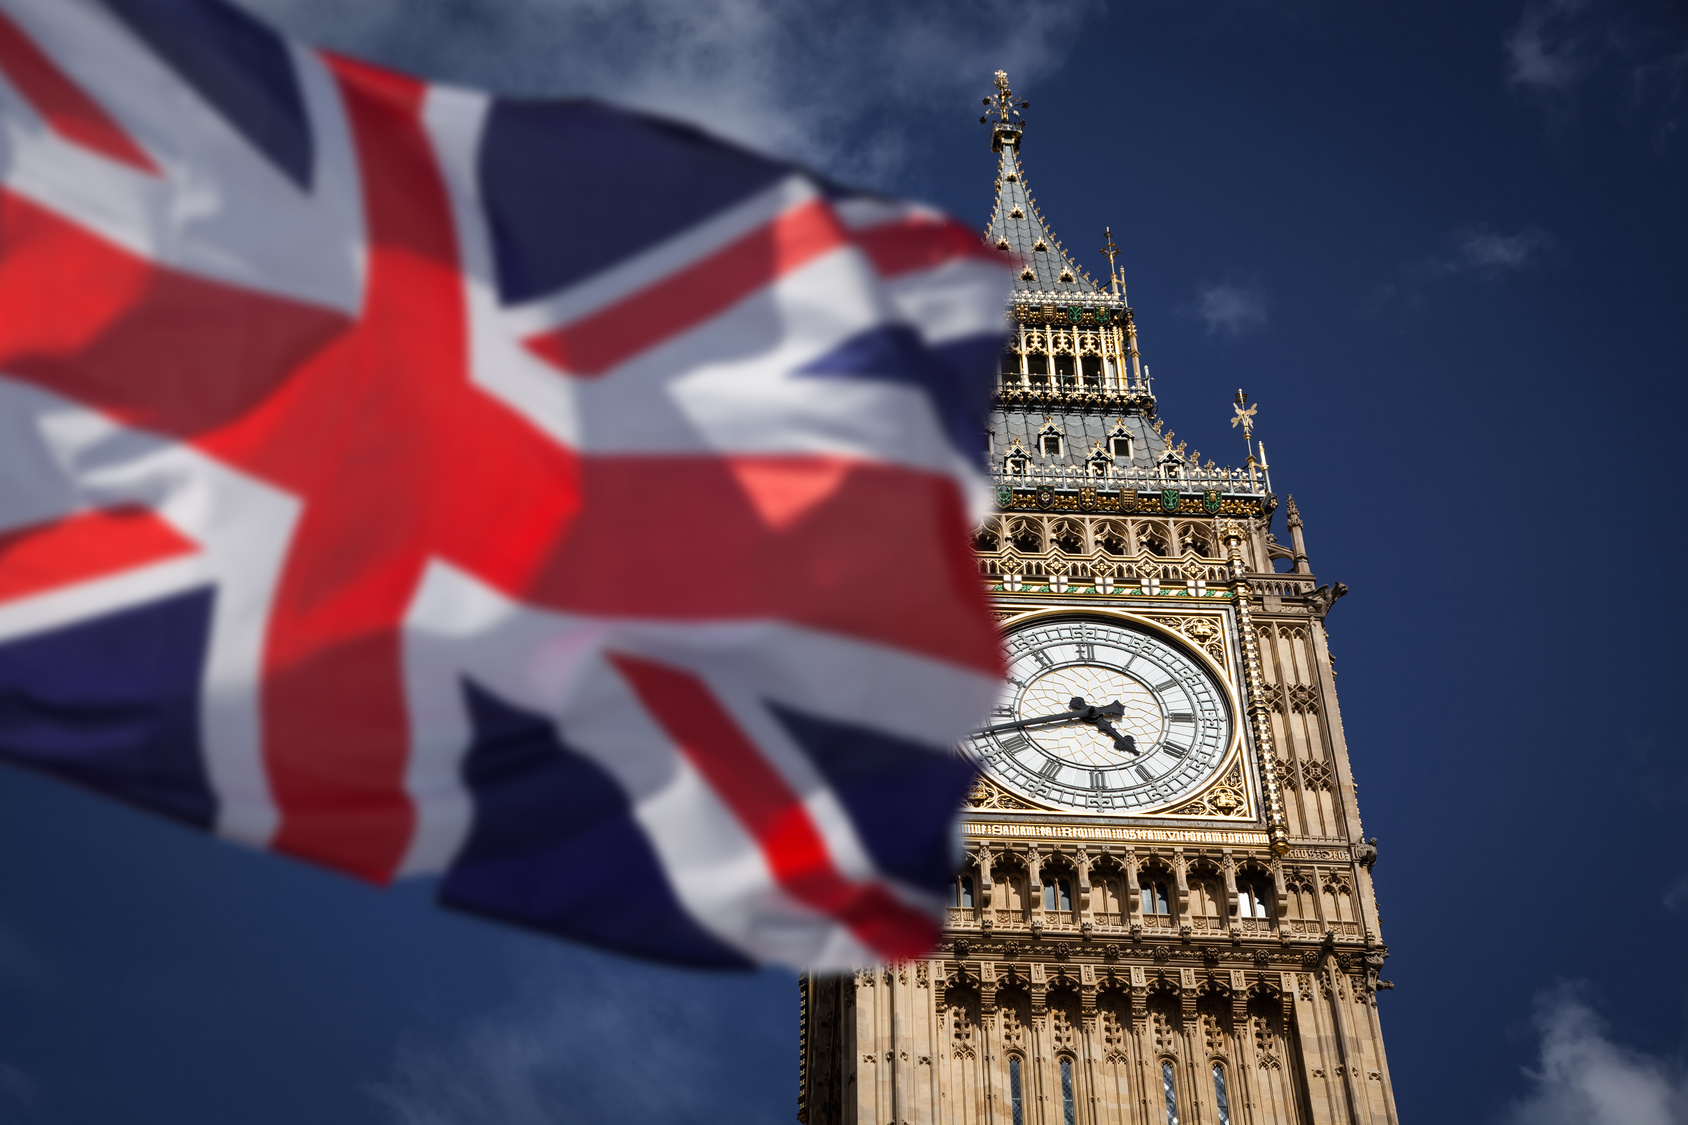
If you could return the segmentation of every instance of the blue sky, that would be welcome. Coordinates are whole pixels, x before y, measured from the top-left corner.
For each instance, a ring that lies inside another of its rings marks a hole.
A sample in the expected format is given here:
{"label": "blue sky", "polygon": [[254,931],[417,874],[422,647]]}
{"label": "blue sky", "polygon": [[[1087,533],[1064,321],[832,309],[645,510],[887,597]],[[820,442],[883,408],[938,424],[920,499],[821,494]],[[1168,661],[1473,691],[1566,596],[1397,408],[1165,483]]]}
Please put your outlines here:
{"label": "blue sky", "polygon": [[[1167,424],[1209,457],[1237,459],[1227,403],[1239,385],[1255,398],[1277,490],[1297,497],[1318,575],[1352,587],[1328,621],[1366,830],[1381,839],[1377,879],[1395,989],[1379,1002],[1403,1120],[1651,1125],[1688,1123],[1688,966],[1679,958],[1688,911],[1688,757],[1680,724],[1683,520],[1678,508],[1688,396],[1688,14],[1671,2],[1337,4],[1333,2],[1045,5],[1025,0],[905,7],[727,0],[253,0],[253,6],[305,37],[430,75],[528,93],[595,93],[686,116],[866,185],[929,199],[982,226],[994,168],[976,108],[1000,65],[1032,104],[1024,151],[1030,185],[1061,238],[1093,269],[1104,223],[1112,226]],[[242,852],[14,770],[0,770],[0,1122],[343,1123],[789,1122],[796,1082],[794,980],[785,973],[698,976],[585,951],[434,910],[422,888],[379,892],[289,862]]]}

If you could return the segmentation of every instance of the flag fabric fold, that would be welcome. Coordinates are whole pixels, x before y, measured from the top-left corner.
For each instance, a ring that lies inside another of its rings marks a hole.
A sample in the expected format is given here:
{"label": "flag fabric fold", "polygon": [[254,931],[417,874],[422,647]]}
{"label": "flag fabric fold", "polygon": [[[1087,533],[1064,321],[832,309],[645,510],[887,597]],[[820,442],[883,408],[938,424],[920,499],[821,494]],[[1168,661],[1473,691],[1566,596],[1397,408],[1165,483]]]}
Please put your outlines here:
{"label": "flag fabric fold", "polygon": [[976,453],[1009,272],[972,232],[925,208],[859,195],[683,126],[583,101],[516,101],[417,80],[293,43],[221,0],[0,0],[0,755],[228,837],[379,881],[431,874],[453,906],[629,952],[698,964],[780,963],[826,969],[921,953],[937,938],[968,767],[949,748],[988,706],[1000,672],[996,637],[966,540],[987,491]]}

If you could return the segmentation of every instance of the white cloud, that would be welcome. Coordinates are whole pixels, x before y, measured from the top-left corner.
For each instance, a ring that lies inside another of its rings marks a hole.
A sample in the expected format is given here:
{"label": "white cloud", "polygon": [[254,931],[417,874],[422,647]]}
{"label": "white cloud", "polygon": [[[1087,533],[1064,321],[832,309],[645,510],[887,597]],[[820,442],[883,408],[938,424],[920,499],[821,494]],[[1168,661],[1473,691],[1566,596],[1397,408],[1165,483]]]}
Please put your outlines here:
{"label": "white cloud", "polygon": [[1509,236],[1480,227],[1467,230],[1456,236],[1456,248],[1451,256],[1440,260],[1441,272],[1454,273],[1476,271],[1491,275],[1504,271],[1519,271],[1530,265],[1541,251],[1551,244],[1553,238],[1539,228],[1529,226]]}
{"label": "white cloud", "polygon": [[[0,1061],[0,1109],[10,1106],[13,1111],[31,1111],[38,1106],[40,1099],[38,1086],[30,1076],[12,1065]],[[12,1120],[10,1113],[0,1114],[0,1118]]]}
{"label": "white cloud", "polygon": [[1549,123],[1558,131],[1575,116],[1581,88],[1602,74],[1617,78],[1623,107],[1662,147],[1679,136],[1688,113],[1688,39],[1679,22],[1660,17],[1669,6],[1592,4],[1585,0],[1539,0],[1526,6],[1503,42],[1508,85],[1533,97],[1547,111]]}
{"label": "white cloud", "polygon": [[1257,285],[1227,281],[1212,285],[1202,285],[1199,289],[1194,312],[1204,323],[1208,335],[1236,336],[1265,326],[1268,320],[1268,307],[1266,295]]}
{"label": "white cloud", "polygon": [[517,94],[595,96],[696,122],[724,136],[820,166],[836,175],[876,182],[897,171],[906,153],[905,124],[917,116],[937,114],[964,124],[991,88],[993,71],[1004,67],[1021,93],[1060,61],[1094,0],[1071,4],[1053,0],[939,0],[926,4],[871,7],[849,0],[365,0],[242,0],[248,5],[304,39],[426,75]]}
{"label": "white cloud", "polygon": [[1663,905],[1666,910],[1674,913],[1681,912],[1688,912],[1688,874],[1676,877],[1667,887],[1663,897]]}
{"label": "white cloud", "polygon": [[1580,38],[1572,31],[1571,18],[1583,5],[1583,0],[1550,0],[1526,8],[1518,23],[1505,40],[1509,84],[1536,92],[1556,92],[1568,89],[1586,70]]}
{"label": "white cloud", "polygon": [[1508,1125],[1688,1125],[1688,1072],[1678,1063],[1652,1056],[1613,1041],[1606,1026],[1580,996],[1573,985],[1551,991],[1538,998],[1535,1025],[1541,1041],[1538,1066],[1525,1072],[1532,1088],[1524,1098],[1513,1103],[1505,1119]]}
{"label": "white cloud", "polygon": [[[395,1125],[556,1125],[585,1121],[700,1123],[729,1120],[746,1125],[787,1125],[791,1111],[783,1085],[771,1104],[760,1105],[745,1092],[767,1088],[767,1061],[795,1064],[795,991],[783,974],[708,973],[628,963],[589,951],[571,950],[524,960],[520,998],[440,1041],[409,1040],[398,1047],[390,1076],[369,1091]],[[765,1008],[771,984],[789,1021],[771,1018]]]}

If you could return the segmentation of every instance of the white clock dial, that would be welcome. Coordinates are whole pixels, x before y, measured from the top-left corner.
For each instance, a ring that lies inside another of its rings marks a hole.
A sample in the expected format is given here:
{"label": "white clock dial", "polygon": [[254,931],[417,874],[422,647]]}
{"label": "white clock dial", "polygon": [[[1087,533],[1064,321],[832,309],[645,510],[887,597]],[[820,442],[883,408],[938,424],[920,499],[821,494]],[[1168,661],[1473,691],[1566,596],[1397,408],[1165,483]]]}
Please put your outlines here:
{"label": "white clock dial", "polygon": [[1113,620],[1063,618],[1038,621],[1012,632],[1005,640],[1010,672],[1006,688],[985,729],[971,739],[970,749],[994,779],[1041,803],[1096,812],[1124,813],[1166,803],[1204,786],[1219,768],[1232,741],[1232,717],[1225,694],[1197,658],[1156,634]]}

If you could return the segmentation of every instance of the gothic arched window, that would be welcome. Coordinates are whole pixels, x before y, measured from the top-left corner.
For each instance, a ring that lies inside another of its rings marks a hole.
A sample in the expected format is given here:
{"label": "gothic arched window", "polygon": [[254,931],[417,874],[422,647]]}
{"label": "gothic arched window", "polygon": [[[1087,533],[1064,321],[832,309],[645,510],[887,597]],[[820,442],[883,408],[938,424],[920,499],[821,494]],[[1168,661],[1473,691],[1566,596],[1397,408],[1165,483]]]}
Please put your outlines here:
{"label": "gothic arched window", "polygon": [[1166,1121],[1166,1125],[1179,1125],[1174,1065],[1171,1060],[1163,1060],[1161,1069],[1162,1075]]}
{"label": "gothic arched window", "polygon": [[1072,909],[1071,885],[1069,880],[1063,877],[1058,877],[1044,884],[1045,909],[1069,914]]}
{"label": "gothic arched window", "polygon": [[1019,1056],[1011,1055],[1009,1061],[1009,1078],[1012,1125],[1024,1125],[1023,1091],[1022,1078],[1022,1063]]}
{"label": "gothic arched window", "polygon": [[1223,1064],[1214,1062],[1212,1069],[1218,1125],[1231,1125],[1225,1072]]}
{"label": "gothic arched window", "polygon": [[1270,894],[1266,880],[1257,875],[1251,875],[1238,878],[1237,882],[1238,896],[1238,913],[1241,918],[1267,919],[1269,915],[1267,905]]}
{"label": "gothic arched window", "polygon": [[[1060,1059],[1061,1087],[1063,1114],[1063,1125],[1076,1125],[1076,1112],[1074,1092],[1073,1062],[1071,1058],[1063,1055]],[[1230,1125],[1227,1120],[1223,1125]]]}
{"label": "gothic arched window", "polygon": [[1169,915],[1170,911],[1167,885],[1164,880],[1156,878],[1143,881],[1140,885],[1141,903],[1142,912],[1147,914]]}

